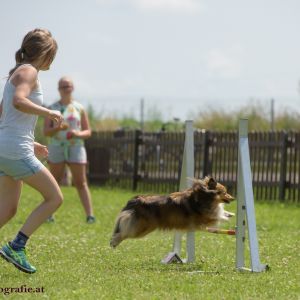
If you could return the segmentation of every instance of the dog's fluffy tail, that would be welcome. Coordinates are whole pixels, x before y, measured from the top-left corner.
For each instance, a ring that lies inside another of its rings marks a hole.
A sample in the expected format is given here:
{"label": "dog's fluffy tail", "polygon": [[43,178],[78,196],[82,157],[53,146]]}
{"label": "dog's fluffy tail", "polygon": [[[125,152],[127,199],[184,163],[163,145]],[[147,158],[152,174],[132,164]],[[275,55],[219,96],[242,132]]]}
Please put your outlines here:
{"label": "dog's fluffy tail", "polygon": [[113,232],[113,236],[114,235],[120,232],[120,222],[121,220],[119,215],[116,221],[115,227]]}
{"label": "dog's fluffy tail", "polygon": [[112,236],[110,243],[110,246],[114,248],[117,246],[125,239],[130,236],[130,230],[133,219],[133,212],[130,210],[123,210],[119,215],[116,221],[116,223]]}

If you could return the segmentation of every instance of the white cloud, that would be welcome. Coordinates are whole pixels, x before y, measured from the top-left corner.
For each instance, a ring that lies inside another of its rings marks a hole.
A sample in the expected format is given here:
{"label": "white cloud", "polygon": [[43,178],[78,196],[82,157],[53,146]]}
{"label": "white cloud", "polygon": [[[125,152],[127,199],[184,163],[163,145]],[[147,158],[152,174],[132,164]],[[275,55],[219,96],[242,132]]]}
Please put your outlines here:
{"label": "white cloud", "polygon": [[203,7],[201,1],[199,0],[130,0],[134,6],[144,11],[158,11],[165,12],[186,13],[193,14],[202,11]]}
{"label": "white cloud", "polygon": [[210,77],[230,78],[230,79],[239,77],[241,73],[242,66],[241,59],[241,46],[235,46],[227,50],[219,49],[213,49],[209,51],[207,58],[207,67]]}

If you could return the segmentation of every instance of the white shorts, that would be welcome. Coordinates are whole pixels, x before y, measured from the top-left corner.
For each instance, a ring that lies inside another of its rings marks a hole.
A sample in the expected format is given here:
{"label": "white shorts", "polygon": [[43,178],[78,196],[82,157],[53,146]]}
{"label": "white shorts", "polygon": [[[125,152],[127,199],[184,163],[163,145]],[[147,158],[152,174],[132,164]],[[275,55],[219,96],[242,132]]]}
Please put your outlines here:
{"label": "white shorts", "polygon": [[75,163],[86,164],[87,162],[87,156],[85,147],[82,145],[63,146],[55,145],[49,145],[48,148],[49,153],[48,160],[49,163],[60,163],[64,162],[71,163]]}

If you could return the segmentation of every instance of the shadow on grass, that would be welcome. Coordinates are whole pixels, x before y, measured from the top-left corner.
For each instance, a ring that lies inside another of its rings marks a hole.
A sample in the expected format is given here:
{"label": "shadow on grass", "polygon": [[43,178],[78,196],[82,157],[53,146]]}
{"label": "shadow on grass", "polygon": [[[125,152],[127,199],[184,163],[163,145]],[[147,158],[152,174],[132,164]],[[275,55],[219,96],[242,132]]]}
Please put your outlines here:
{"label": "shadow on grass", "polygon": [[[164,264],[159,261],[149,260],[151,261],[139,262],[135,262],[134,267],[135,271],[139,272],[139,271],[143,272],[160,273],[168,273],[172,274],[176,273],[187,274],[197,274],[210,275],[231,274],[237,272],[233,267],[229,268],[225,266],[221,266],[217,268],[213,267],[209,269],[206,263],[202,262],[198,263],[188,263],[190,264],[182,263],[178,263]],[[117,265],[113,268],[122,270],[124,266],[120,265]],[[133,264],[130,266],[133,267]]]}

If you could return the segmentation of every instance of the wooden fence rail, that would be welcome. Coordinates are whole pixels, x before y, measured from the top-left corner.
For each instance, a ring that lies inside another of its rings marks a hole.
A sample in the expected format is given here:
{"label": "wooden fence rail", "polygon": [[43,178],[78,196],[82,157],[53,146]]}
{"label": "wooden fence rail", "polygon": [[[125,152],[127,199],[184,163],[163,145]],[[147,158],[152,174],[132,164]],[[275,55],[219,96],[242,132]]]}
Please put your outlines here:
{"label": "wooden fence rail", "polygon": [[[88,175],[90,182],[97,184],[107,184],[119,187],[147,191],[164,192],[177,191],[179,184],[180,172],[184,141],[184,132],[161,132],[157,133],[149,132],[143,133],[139,131],[118,131],[116,132],[93,132],[92,137],[86,141],[86,145],[89,161],[89,168]],[[249,132],[249,139],[250,153],[255,199],[290,201],[300,203],[300,132],[273,131],[271,132]],[[210,174],[226,185],[231,193],[236,194],[237,167],[238,149],[238,132],[195,131],[195,177],[200,178]]]}

